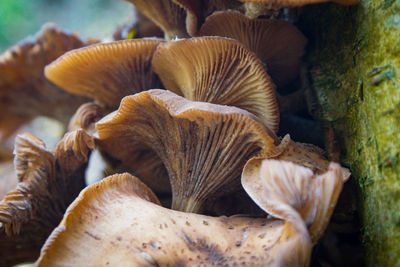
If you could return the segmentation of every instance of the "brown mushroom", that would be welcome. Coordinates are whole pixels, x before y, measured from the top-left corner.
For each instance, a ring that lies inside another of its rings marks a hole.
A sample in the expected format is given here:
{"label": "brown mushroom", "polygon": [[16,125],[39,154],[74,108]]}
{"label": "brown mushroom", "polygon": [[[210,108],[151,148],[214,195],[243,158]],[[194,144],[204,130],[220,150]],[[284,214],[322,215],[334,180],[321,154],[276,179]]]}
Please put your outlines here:
{"label": "brown mushroom", "polygon": [[[47,78],[59,86],[72,93],[93,98],[100,104],[112,110],[118,107],[122,97],[152,88],[159,88],[159,82],[151,66],[151,60],[156,47],[163,41],[155,39],[135,39],[133,40],[126,40],[94,45],[74,50],[63,55],[46,67],[45,74]],[[97,78],[89,78],[93,76]]]}
{"label": "brown mushroom", "polygon": [[246,110],[260,117],[272,131],[277,132],[279,121],[279,113],[273,84],[256,56],[244,46],[234,40],[221,37],[199,37],[160,44],[153,57],[153,67],[167,89],[191,100],[209,102],[217,104],[235,106]]}
{"label": "brown mushroom", "polygon": [[195,212],[200,211],[203,203],[206,199],[223,195],[233,191],[239,187],[239,177],[245,162],[253,156],[276,157],[281,152],[277,146],[279,142],[274,133],[264,126],[260,119],[248,112],[235,107],[231,107],[202,102],[193,102],[165,90],[151,90],[127,97],[122,100],[119,110],[108,115],[96,124],[98,135],[97,143],[99,147],[114,157],[121,160],[129,165],[132,156],[142,149],[144,145],[153,149],[164,163],[169,175],[173,196],[172,205],[173,209]]}
{"label": "brown mushroom", "polygon": [[242,5],[239,1],[225,0],[171,0],[186,10],[187,14],[186,19],[186,28],[188,33],[192,36],[196,36],[200,27],[204,22],[205,18],[212,14],[215,11],[225,10],[232,9],[242,9]]}
{"label": "brown mushroom", "polygon": [[299,231],[295,225],[305,223],[301,220],[294,225],[291,220],[283,220],[260,218],[256,219],[238,216],[228,217],[212,217],[166,209],[158,205],[158,200],[150,190],[136,178],[128,174],[122,174],[109,177],[85,189],[68,209],[63,220],[46,242],[36,266],[177,266],[206,266],[210,265],[233,266],[238,264],[252,266],[308,266],[311,252],[311,244],[307,231]]}
{"label": "brown mushroom", "polygon": [[313,173],[311,169],[289,162],[283,161],[254,159],[253,157],[246,165],[243,171],[242,178],[242,185],[251,198],[264,210],[275,217],[289,220],[295,225],[299,220],[298,216],[301,216],[308,228],[312,242],[315,243],[320,237],[325,230],[333,211],[345,180],[343,170],[338,163],[330,163],[327,171],[319,175]]}
{"label": "brown mushroom", "polygon": [[89,44],[79,40],[76,34],[67,34],[57,29],[52,24],[46,24],[36,36],[34,41],[25,41],[14,46],[0,55],[0,71],[2,74],[0,81],[0,142],[2,142],[23,124],[35,117],[40,115],[56,119],[66,123],[78,107],[87,100],[86,98],[72,95],[51,83],[44,77],[43,72],[45,65],[49,63],[62,54],[69,50]]}
{"label": "brown mushroom", "polygon": [[277,19],[251,19],[236,11],[224,11],[222,12],[216,12],[208,17],[198,33],[199,36],[221,36],[236,39],[256,54],[259,59],[266,65],[267,71],[275,83],[280,86],[288,83],[297,77],[300,69],[300,62],[307,40],[299,30],[289,22]]}
{"label": "brown mushroom", "polygon": [[150,19],[162,29],[167,40],[172,40],[178,38],[182,38],[187,37],[185,26],[185,11],[171,0],[150,0],[152,1],[144,0],[125,0],[130,2],[142,13]]}
{"label": "brown mushroom", "polygon": [[70,133],[67,133],[57,147],[55,153],[46,149],[44,143],[39,139],[30,134],[19,135],[16,139],[14,164],[17,177],[19,181],[15,189],[6,194],[0,202],[0,266],[7,266],[27,261],[33,261],[38,257],[40,249],[48,236],[61,220],[64,212],[68,206],[85,186],[84,174],[89,152],[94,146],[94,140],[81,130]]}

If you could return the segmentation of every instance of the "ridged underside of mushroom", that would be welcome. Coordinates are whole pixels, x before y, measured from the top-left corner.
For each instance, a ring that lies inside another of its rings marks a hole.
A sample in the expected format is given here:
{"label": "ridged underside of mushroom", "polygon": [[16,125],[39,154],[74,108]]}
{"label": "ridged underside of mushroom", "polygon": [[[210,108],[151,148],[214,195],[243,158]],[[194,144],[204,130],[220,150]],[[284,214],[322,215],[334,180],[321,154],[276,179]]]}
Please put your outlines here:
{"label": "ridged underside of mushroom", "polygon": [[85,187],[84,176],[85,167],[89,151],[94,145],[93,139],[80,130],[66,135],[58,145],[55,153],[46,149],[42,141],[29,134],[19,135],[16,140],[14,165],[19,182],[14,190],[6,194],[0,202],[0,266],[7,266],[28,261],[33,261],[38,257],[40,249],[51,232],[60,222],[67,207],[78,195],[81,190]]}
{"label": "ridged underside of mushroom", "polygon": [[266,64],[268,73],[276,84],[283,85],[291,81],[297,77],[299,73],[301,59],[307,41],[303,34],[294,26],[290,23],[286,21],[275,19],[251,19],[236,11],[227,11],[223,12],[216,12],[207,18],[199,32],[199,36],[222,36],[232,38],[239,41],[256,54],[259,59]]}
{"label": "ridged underside of mushroom", "polygon": [[99,105],[95,103],[91,102],[81,105],[75,113],[70,120],[68,127],[68,130],[71,131],[77,130],[81,128],[82,129],[89,133],[93,133],[95,123],[103,117],[103,108]]}
{"label": "ridged underside of mushroom", "polygon": [[188,33],[192,36],[196,36],[200,27],[204,22],[205,18],[211,14],[216,11],[231,9],[240,9],[242,4],[238,1],[226,0],[171,0],[186,10],[187,14],[186,19],[186,28]]}
{"label": "ridged underside of mushroom", "polygon": [[121,100],[124,96],[137,93],[146,90],[154,88],[159,88],[160,83],[151,66],[151,62],[155,49],[163,40],[151,39],[135,39],[133,40],[126,40],[94,45],[68,52],[46,67],[45,74],[48,79],[69,92],[93,98],[98,102],[103,105],[113,109],[117,108]]}
{"label": "ridged underside of mushroom", "polygon": [[291,221],[295,228],[299,231],[304,227],[304,223],[307,225],[310,236],[313,243],[317,242],[326,228],[336,204],[344,182],[342,169],[339,164],[331,163],[327,171],[320,175],[314,174],[311,169],[287,161],[252,159],[246,165],[243,171],[242,178],[242,185],[251,198],[264,210],[275,217]]}
{"label": "ridged underside of mushroom", "polygon": [[246,161],[253,156],[259,155],[272,156],[276,154],[276,146],[278,142],[275,136],[258,118],[246,111],[238,108],[218,105],[207,103],[190,101],[171,92],[163,90],[152,90],[124,98],[118,111],[108,115],[96,124],[99,147],[114,157],[126,162],[132,154],[137,154],[144,145],[154,150],[162,160],[168,172],[173,194],[173,209],[192,211],[200,210],[202,202],[208,198],[220,196],[238,188],[240,173]]}
{"label": "ridged underside of mushroom", "polygon": [[[251,3],[267,5],[272,8],[276,8],[295,7],[304,6],[304,5],[321,3],[330,1],[332,0],[237,0],[246,3]],[[333,0],[333,2],[335,2],[344,5],[354,5],[359,3],[359,0]]]}
{"label": "ridged underside of mushroom", "polygon": [[37,266],[180,266],[234,266],[238,264],[250,266],[307,266],[310,257],[311,245],[308,237],[296,232],[290,223],[279,220],[239,217],[212,217],[170,210],[157,205],[150,190],[136,178],[126,174],[122,174],[109,177],[85,189],[68,209],[62,223],[55,229],[43,248]]}
{"label": "ridged underside of mushroom", "polygon": [[279,121],[279,113],[275,95],[275,89],[273,83],[256,56],[244,46],[235,40],[219,37],[200,37],[161,44],[157,49],[153,58],[153,67],[167,89],[194,101],[202,101],[216,104],[234,106],[244,109],[260,117],[272,131],[277,132]]}
{"label": "ridged underside of mushroom", "polygon": [[36,36],[34,40],[30,40],[17,44],[0,55],[0,73],[2,74],[0,78],[0,141],[13,133],[19,126],[37,116],[47,116],[61,121],[67,123],[69,119],[78,107],[89,99],[84,97],[72,95],[59,88],[47,80],[43,74],[43,70],[45,66],[61,55],[70,50],[84,46],[93,41],[86,43],[80,40],[76,34],[67,34],[57,29],[52,24],[46,24]]}
{"label": "ridged underside of mushroom", "polygon": [[187,36],[185,26],[185,11],[180,6],[176,4],[171,0],[154,0],[150,1],[146,0],[125,0],[130,2],[141,12],[156,24],[162,29],[167,40],[171,40],[177,38],[183,38]]}

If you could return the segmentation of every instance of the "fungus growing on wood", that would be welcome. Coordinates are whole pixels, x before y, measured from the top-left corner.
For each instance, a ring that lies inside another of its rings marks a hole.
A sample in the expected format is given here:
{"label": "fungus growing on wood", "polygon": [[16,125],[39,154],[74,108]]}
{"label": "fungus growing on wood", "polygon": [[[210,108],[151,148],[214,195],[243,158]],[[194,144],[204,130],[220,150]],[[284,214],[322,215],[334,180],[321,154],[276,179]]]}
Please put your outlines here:
{"label": "fungus growing on wood", "polygon": [[62,122],[67,123],[71,116],[80,105],[89,99],[69,94],[46,79],[43,74],[43,70],[46,65],[67,51],[73,49],[84,46],[94,41],[92,40],[86,43],[80,40],[76,34],[67,34],[57,29],[52,24],[45,24],[42,29],[35,37],[33,41],[25,41],[14,46],[0,55],[0,73],[2,73],[0,81],[0,142],[4,141],[10,135],[23,124],[38,116],[45,116],[59,120]]}
{"label": "fungus growing on wood", "polygon": [[90,97],[94,99],[100,104],[108,108],[113,110],[118,107],[120,101],[124,96],[136,93],[147,89],[159,87],[159,81],[153,71],[151,64],[151,60],[156,47],[163,41],[155,39],[136,39],[132,40],[124,40],[101,44],[97,44],[68,52],[46,67],[45,74],[47,78],[59,86],[72,93]]}
{"label": "fungus growing on wood", "polygon": [[242,4],[235,0],[234,1],[230,0],[171,0],[186,10],[187,14],[186,19],[186,28],[188,33],[192,36],[196,36],[200,27],[204,22],[205,18],[212,14],[213,12],[218,11],[232,9],[242,9]]}
{"label": "fungus growing on wood", "polygon": [[67,133],[57,146],[55,153],[46,149],[44,143],[39,139],[30,134],[19,135],[16,139],[14,162],[18,183],[15,189],[6,194],[0,202],[0,266],[7,266],[23,262],[35,260],[38,256],[41,247],[50,233],[59,223],[67,207],[77,196],[80,191],[85,187],[84,174],[89,152],[94,146],[94,140],[81,130],[70,133]]}
{"label": "fungus growing on wood", "polygon": [[223,105],[235,106],[248,111],[261,118],[272,131],[277,132],[279,121],[279,113],[274,90],[274,86],[257,57],[244,46],[235,40],[219,37],[199,37],[160,44],[153,57],[153,68],[164,84],[165,88],[190,100],[208,102]]}
{"label": "fungus growing on wood", "polygon": [[[344,183],[348,178],[344,179],[345,174],[339,164],[334,163],[330,163],[327,171],[319,175],[313,173],[311,169],[286,161],[270,160],[251,159],[246,165],[243,171],[242,178],[242,184],[245,190],[256,203],[265,211],[277,218],[290,220],[295,226],[298,221],[304,222],[308,228],[311,239],[314,244],[317,241],[325,230],[333,211]],[[300,215],[303,220],[298,220]]]}
{"label": "fungus growing on wood", "polygon": [[146,0],[125,0],[130,2],[142,13],[150,19],[162,29],[167,40],[172,40],[178,38],[182,38],[187,37],[185,26],[185,11],[171,0],[154,0],[150,1]]}
{"label": "fungus growing on wood", "polygon": [[276,84],[280,86],[289,83],[298,76],[300,68],[300,63],[307,41],[303,34],[294,26],[289,22],[277,19],[251,19],[236,11],[224,11],[216,12],[208,17],[198,33],[199,36],[221,36],[236,39],[256,54],[259,59],[266,65],[268,73]]}
{"label": "fungus growing on wood", "polygon": [[193,102],[165,90],[152,90],[126,97],[122,100],[119,110],[108,115],[96,124],[98,135],[97,142],[100,148],[112,156],[124,162],[128,162],[133,154],[142,149],[144,145],[153,149],[162,160],[168,172],[173,195],[172,204],[173,209],[191,212],[200,211],[203,203],[206,199],[220,196],[236,190],[239,186],[239,176],[246,161],[253,156],[260,156],[271,157],[279,154],[279,141],[271,130],[264,126],[261,120],[247,111],[234,107],[224,106],[201,102]]}
{"label": "fungus growing on wood", "polygon": [[[152,192],[136,178],[128,174],[122,174],[109,177],[85,189],[68,209],[62,222],[52,233],[42,250],[37,266],[126,266],[198,266],[210,265],[233,266],[237,264],[253,266],[307,266],[311,255],[311,243],[306,229],[298,230],[304,223],[299,215],[296,222],[292,217],[280,219],[252,218],[239,216],[227,217],[212,217],[166,209],[158,205],[158,200]],[[294,197],[301,198],[301,194]]]}

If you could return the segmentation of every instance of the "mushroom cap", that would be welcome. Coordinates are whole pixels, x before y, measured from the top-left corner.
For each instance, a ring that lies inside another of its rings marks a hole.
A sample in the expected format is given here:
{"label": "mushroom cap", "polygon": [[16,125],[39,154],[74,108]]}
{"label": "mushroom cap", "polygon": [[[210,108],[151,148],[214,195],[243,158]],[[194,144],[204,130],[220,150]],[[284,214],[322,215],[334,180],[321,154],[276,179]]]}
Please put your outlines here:
{"label": "mushroom cap", "polygon": [[182,38],[187,36],[185,28],[185,11],[171,0],[150,0],[152,1],[144,0],[125,0],[132,3],[135,7],[137,9],[151,20],[162,29],[167,40],[171,40],[177,38]]}
{"label": "mushroom cap", "polygon": [[33,40],[27,40],[15,45],[0,55],[0,71],[1,75],[0,82],[0,142],[10,135],[24,123],[39,115],[53,118],[61,121],[67,123],[70,117],[81,104],[88,100],[83,97],[71,95],[50,82],[44,77],[43,70],[46,65],[67,51],[73,49],[84,46],[93,41],[85,42],[81,41],[76,34],[67,34],[59,30],[52,24],[45,24]]}
{"label": "mushroom cap", "polygon": [[354,5],[359,3],[359,0],[238,0],[245,3],[263,4],[268,5],[272,8],[273,8],[296,7],[310,4],[314,4],[332,1],[343,5]]}
{"label": "mushroom cap", "polygon": [[68,130],[71,131],[77,130],[81,128],[85,130],[87,132],[93,133],[94,131],[94,124],[103,117],[103,108],[99,105],[95,103],[91,102],[89,102],[82,105],[81,105],[75,113],[70,120],[68,127]]}
{"label": "mushroom cap", "polygon": [[276,100],[274,86],[257,57],[243,45],[234,40],[221,37],[200,37],[160,44],[153,57],[153,67],[167,89],[194,101],[210,102],[215,104],[235,106],[246,110],[260,117],[263,121],[272,131],[276,132],[279,124],[279,112]]}
{"label": "mushroom cap", "polygon": [[[265,211],[275,217],[289,220],[299,232],[304,226],[304,222],[307,226],[312,242],[316,242],[325,230],[333,211],[345,181],[343,178],[342,169],[339,164],[334,163],[330,163],[329,168],[325,173],[316,176],[311,169],[290,162],[274,160],[251,159],[246,165],[243,171],[242,178],[242,184],[245,190],[256,203]],[[303,220],[298,220],[300,216]]]}
{"label": "mushroom cap", "polygon": [[256,219],[237,216],[231,217],[212,217],[175,211],[160,207],[153,193],[136,178],[128,174],[121,174],[112,176],[86,188],[68,209],[63,220],[46,242],[36,266],[150,266],[198,266],[211,265],[232,266],[239,264],[258,266],[268,264],[268,266],[307,266],[311,250],[311,246],[308,236],[297,232],[290,224],[285,221],[260,218]]}
{"label": "mushroom cap", "polygon": [[0,266],[7,266],[28,261],[33,261],[38,257],[40,249],[48,236],[61,220],[64,212],[68,206],[85,186],[84,177],[85,168],[89,151],[94,145],[94,140],[81,130],[66,134],[57,147],[55,153],[46,149],[44,143],[39,139],[28,133],[20,135],[16,138],[14,166],[18,179],[18,183],[15,189],[6,194],[0,202]]}
{"label": "mushroom cap", "polygon": [[187,13],[186,20],[186,28],[188,33],[192,36],[196,36],[200,27],[204,22],[205,18],[207,17],[215,11],[231,9],[240,9],[242,4],[238,1],[226,0],[171,0],[180,6],[185,9]]}
{"label": "mushroom cap", "polygon": [[145,146],[154,150],[164,163],[169,175],[173,196],[173,209],[189,211],[199,211],[203,201],[208,198],[220,196],[229,193],[239,187],[239,178],[242,168],[247,160],[253,156],[276,156],[279,141],[273,133],[254,115],[238,108],[188,100],[169,91],[156,89],[123,98],[119,110],[108,115],[96,124],[98,137],[96,141],[100,148],[112,156],[124,162],[128,161],[130,157]]}
{"label": "mushroom cap", "polygon": [[239,12],[230,10],[228,11],[216,12],[208,17],[198,33],[199,36],[219,36],[228,37],[239,41],[256,54],[261,61],[266,64],[268,73],[277,85],[283,85],[291,81],[297,77],[299,73],[301,59],[307,40],[301,32],[293,25],[287,21],[276,19],[251,19],[247,17]]}
{"label": "mushroom cap", "polygon": [[152,88],[157,88],[160,82],[155,75],[151,66],[151,60],[156,47],[163,41],[156,39],[135,39],[133,40],[125,40],[93,45],[68,52],[46,67],[45,74],[48,79],[69,92],[93,98],[102,105],[113,109],[117,108],[122,97]]}

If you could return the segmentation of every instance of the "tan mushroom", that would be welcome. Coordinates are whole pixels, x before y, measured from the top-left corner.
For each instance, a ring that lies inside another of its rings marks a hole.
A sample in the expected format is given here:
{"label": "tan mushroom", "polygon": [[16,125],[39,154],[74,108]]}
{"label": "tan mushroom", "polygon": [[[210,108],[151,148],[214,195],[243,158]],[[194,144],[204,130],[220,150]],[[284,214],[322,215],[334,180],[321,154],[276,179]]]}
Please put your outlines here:
{"label": "tan mushroom", "polygon": [[0,80],[0,142],[2,142],[23,124],[40,115],[56,119],[62,122],[67,123],[70,117],[81,104],[88,100],[87,98],[71,95],[53,84],[46,79],[43,74],[43,67],[67,51],[76,48],[84,46],[94,41],[83,42],[79,39],[76,34],[67,34],[55,28],[55,26],[47,23],[35,37],[34,41],[25,41],[14,46],[0,55],[0,73],[2,73]]}
{"label": "tan mushroom", "polygon": [[144,0],[125,0],[130,2],[142,13],[150,19],[162,29],[167,40],[172,40],[178,38],[183,38],[188,36],[185,29],[185,11],[171,0],[150,0],[152,1]]}
{"label": "tan mushroom", "polygon": [[165,90],[151,90],[127,97],[122,100],[119,110],[108,115],[96,124],[98,135],[97,143],[99,147],[114,157],[129,165],[132,155],[136,155],[144,146],[152,148],[162,160],[168,172],[173,195],[172,209],[195,212],[200,211],[203,203],[206,199],[223,195],[239,188],[239,178],[242,168],[247,160],[253,156],[270,157],[276,156],[280,153],[278,145],[279,141],[272,131],[265,127],[259,118],[244,110],[238,108],[218,105],[202,102],[193,102]]}
{"label": "tan mushroom", "polygon": [[85,189],[68,209],[63,220],[46,242],[36,266],[175,266],[206,266],[210,265],[233,266],[237,265],[258,266],[308,266],[311,252],[311,245],[307,230],[299,231],[297,225],[305,224],[301,218],[293,224],[292,220],[282,219],[250,218],[238,216],[228,217],[213,217],[175,211],[158,206],[158,200],[150,190],[136,178],[126,173],[109,177]]}
{"label": "tan mushroom", "polygon": [[218,11],[232,9],[242,9],[242,4],[235,0],[234,1],[230,0],[171,0],[186,10],[187,14],[186,19],[186,28],[188,33],[192,36],[196,36],[200,27],[204,22],[206,17],[212,14],[213,12]]}
{"label": "tan mushroom", "polygon": [[122,97],[152,88],[159,88],[159,82],[151,66],[151,60],[156,47],[163,41],[156,39],[136,39],[134,40],[126,40],[94,45],[68,52],[46,67],[45,72],[46,77],[59,86],[72,93],[89,97],[94,99],[103,106],[111,110],[117,108]]}
{"label": "tan mushroom", "polygon": [[30,134],[19,135],[16,139],[14,164],[18,182],[16,188],[6,194],[0,202],[0,266],[7,266],[28,261],[34,261],[39,255],[40,249],[48,236],[61,220],[64,212],[68,206],[85,186],[84,174],[89,152],[94,147],[94,140],[81,130],[70,133],[67,133],[57,146],[55,153],[46,149],[42,141]]}
{"label": "tan mushroom", "polygon": [[264,210],[275,217],[292,221],[295,226],[299,220],[298,216],[301,216],[307,226],[312,242],[315,243],[320,237],[325,230],[333,211],[344,183],[349,178],[343,179],[346,175],[345,170],[336,163],[330,163],[327,171],[319,175],[313,173],[311,169],[286,161],[270,160],[251,159],[246,165],[243,171],[242,178],[242,185],[251,198]]}
{"label": "tan mushroom", "polygon": [[153,67],[167,89],[191,100],[208,102],[223,105],[235,106],[246,110],[260,117],[272,131],[277,132],[279,121],[279,113],[275,95],[274,86],[257,57],[244,46],[235,40],[221,37],[199,37],[160,44],[153,57]]}
{"label": "tan mushroom", "polygon": [[276,84],[280,86],[290,82],[297,77],[299,73],[301,60],[307,40],[299,30],[289,22],[277,19],[250,19],[239,12],[229,11],[216,12],[207,18],[198,33],[199,36],[221,36],[236,39],[256,54],[259,59],[265,64],[268,73]]}

